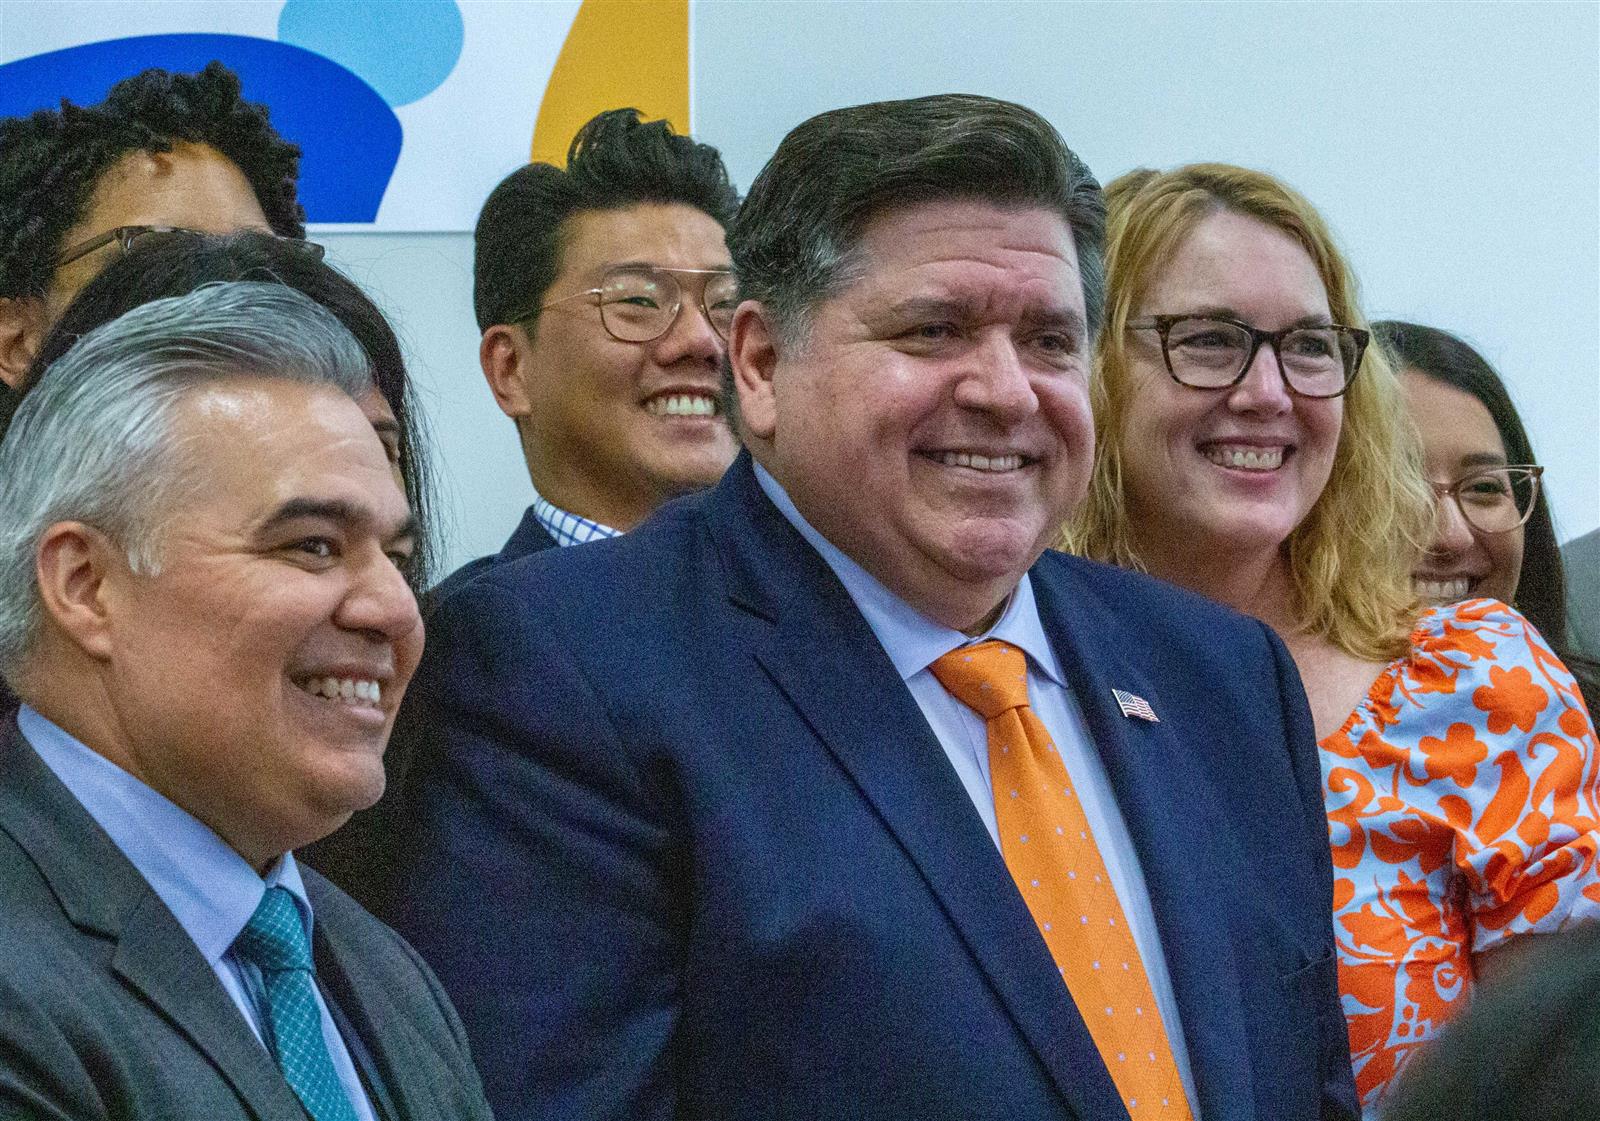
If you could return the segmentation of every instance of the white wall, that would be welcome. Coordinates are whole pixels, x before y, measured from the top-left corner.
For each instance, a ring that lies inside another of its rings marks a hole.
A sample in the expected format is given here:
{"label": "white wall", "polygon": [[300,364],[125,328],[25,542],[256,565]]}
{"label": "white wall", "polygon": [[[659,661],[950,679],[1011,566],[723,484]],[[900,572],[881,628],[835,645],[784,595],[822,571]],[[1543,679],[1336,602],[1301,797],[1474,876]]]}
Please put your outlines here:
{"label": "white wall", "polygon": [[432,440],[434,476],[438,492],[436,531],[442,546],[441,576],[475,556],[497,551],[519,520],[533,494],[513,425],[494,405],[476,359],[479,337],[472,309],[472,239],[470,233],[399,234],[321,233],[312,235],[328,247],[328,259],[362,285],[388,314],[400,337]]}
{"label": "white wall", "polygon": [[[692,18],[696,134],[722,148],[737,183],[745,188],[787,129],[817,111],[867,100],[958,90],[1011,98],[1044,112],[1104,181],[1130,168],[1217,159],[1269,169],[1297,186],[1321,207],[1359,271],[1370,316],[1410,318],[1455,330],[1476,343],[1509,381],[1545,465],[1559,530],[1570,537],[1600,525],[1600,7],[1593,3],[1473,3],[900,3],[697,0]],[[400,323],[433,419],[445,496],[456,517],[446,548],[450,564],[499,547],[527,500],[527,485],[512,427],[495,409],[477,371],[470,301],[470,236],[327,235],[333,258],[374,291]]]}

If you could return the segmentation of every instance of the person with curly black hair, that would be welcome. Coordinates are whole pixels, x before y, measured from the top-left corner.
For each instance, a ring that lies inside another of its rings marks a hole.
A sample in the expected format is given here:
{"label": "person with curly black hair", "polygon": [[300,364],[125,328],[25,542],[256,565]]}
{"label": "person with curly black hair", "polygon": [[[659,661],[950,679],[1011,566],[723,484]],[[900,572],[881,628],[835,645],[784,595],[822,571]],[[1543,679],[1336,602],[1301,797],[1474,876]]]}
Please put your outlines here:
{"label": "person with curly black hair", "polygon": [[238,76],[215,60],[198,73],[176,74],[153,68],[115,84],[101,103],[85,107],[63,100],[59,109],[0,120],[0,383],[18,386],[45,334],[79,289],[150,227],[180,227],[213,234],[253,228],[292,238],[304,237],[304,214],[296,195],[300,149],[274,131],[264,106],[243,100]]}

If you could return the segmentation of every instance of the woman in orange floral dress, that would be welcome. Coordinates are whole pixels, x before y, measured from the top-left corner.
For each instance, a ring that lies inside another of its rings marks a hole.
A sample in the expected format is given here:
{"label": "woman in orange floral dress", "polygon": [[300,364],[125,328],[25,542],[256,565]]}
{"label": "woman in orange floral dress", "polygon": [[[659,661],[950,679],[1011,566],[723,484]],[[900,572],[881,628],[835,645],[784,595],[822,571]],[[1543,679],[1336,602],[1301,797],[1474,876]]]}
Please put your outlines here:
{"label": "woman in orange floral dress", "polygon": [[1213,164],[1126,175],[1108,187],[1107,305],[1094,387],[1098,447],[1090,500],[1064,537],[1067,548],[1168,579],[1268,622],[1291,650],[1304,681],[1321,748],[1334,868],[1334,930],[1357,1084],[1369,1115],[1397,1070],[1468,998],[1475,978],[1492,976],[1524,934],[1550,932],[1600,913],[1600,779],[1594,730],[1572,676],[1526,620],[1503,602],[1481,599],[1430,608],[1416,600],[1410,574],[1430,535],[1435,506],[1392,366],[1369,342],[1351,274],[1316,210],[1289,188],[1261,172]]}

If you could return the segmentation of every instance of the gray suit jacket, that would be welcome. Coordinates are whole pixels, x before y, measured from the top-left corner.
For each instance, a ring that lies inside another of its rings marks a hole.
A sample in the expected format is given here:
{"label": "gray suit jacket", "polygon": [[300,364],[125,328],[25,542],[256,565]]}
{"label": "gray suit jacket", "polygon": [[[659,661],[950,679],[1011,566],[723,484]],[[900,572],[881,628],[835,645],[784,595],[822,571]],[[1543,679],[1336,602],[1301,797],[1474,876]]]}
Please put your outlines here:
{"label": "gray suit jacket", "polygon": [[[306,1121],[306,1113],[195,945],[144,879],[10,723],[0,734],[0,1117],[7,1119],[81,1119]],[[407,944],[319,875],[302,869],[316,915],[314,951],[320,981],[380,1117],[390,1121],[490,1118],[457,1016],[430,971]]]}

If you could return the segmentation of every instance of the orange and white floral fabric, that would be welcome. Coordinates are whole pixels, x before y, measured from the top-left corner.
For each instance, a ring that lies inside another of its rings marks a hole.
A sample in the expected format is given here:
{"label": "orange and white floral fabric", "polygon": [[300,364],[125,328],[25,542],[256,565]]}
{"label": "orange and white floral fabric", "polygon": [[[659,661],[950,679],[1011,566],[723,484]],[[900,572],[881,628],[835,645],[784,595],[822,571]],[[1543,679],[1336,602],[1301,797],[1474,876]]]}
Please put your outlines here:
{"label": "orange and white floral fabric", "polygon": [[1388,666],[1342,728],[1320,743],[1335,876],[1335,925],[1341,989],[1358,1089],[1368,1115],[1397,1071],[1468,1000],[1473,974],[1471,957],[1521,933],[1555,931],[1577,920],[1600,915],[1600,790],[1595,733],[1574,679],[1528,621],[1501,601],[1480,599],[1431,609],[1413,631],[1411,652]]}

